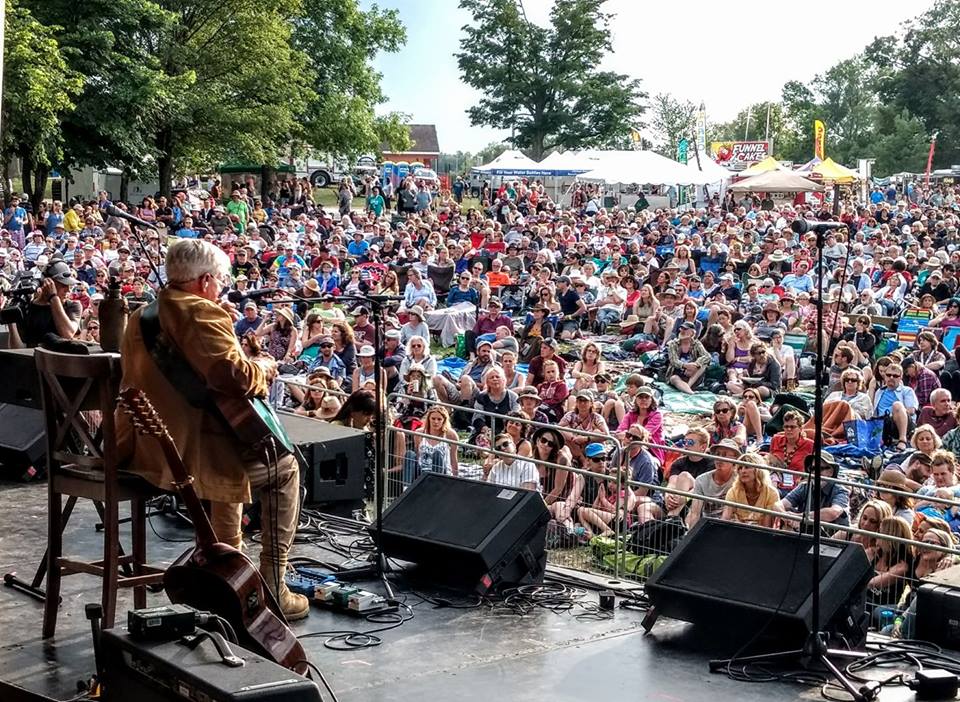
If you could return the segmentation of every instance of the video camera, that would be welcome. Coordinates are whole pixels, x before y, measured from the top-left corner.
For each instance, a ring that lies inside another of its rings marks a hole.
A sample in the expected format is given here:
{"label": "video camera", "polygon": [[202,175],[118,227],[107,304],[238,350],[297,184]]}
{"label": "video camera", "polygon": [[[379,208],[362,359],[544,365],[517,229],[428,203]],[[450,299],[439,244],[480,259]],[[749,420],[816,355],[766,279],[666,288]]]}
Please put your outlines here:
{"label": "video camera", "polygon": [[40,281],[29,272],[22,272],[14,279],[12,288],[4,292],[9,301],[7,305],[0,310],[0,324],[6,325],[19,323],[23,321],[27,306],[38,288]]}

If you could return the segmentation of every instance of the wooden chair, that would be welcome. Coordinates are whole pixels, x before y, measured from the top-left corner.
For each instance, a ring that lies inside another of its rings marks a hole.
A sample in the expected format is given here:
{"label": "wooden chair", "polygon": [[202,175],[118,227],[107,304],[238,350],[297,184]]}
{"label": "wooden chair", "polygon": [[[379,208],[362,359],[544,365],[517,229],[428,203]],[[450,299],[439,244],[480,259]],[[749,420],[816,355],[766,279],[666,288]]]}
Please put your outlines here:
{"label": "wooden chair", "polygon": [[[46,560],[47,584],[42,635],[44,639],[54,636],[59,608],[62,577],[79,572],[102,578],[103,627],[113,627],[115,620],[118,587],[133,587],[135,608],[146,607],[146,587],[163,581],[163,570],[146,565],[146,500],[162,493],[138,476],[119,470],[114,413],[121,375],[119,355],[106,353],[86,356],[64,354],[37,349],[36,354],[45,417],[48,479],[48,543]],[[84,561],[63,556],[63,532],[79,497],[92,500],[102,520],[104,537],[102,560]],[[132,553],[124,556],[119,539],[119,505],[122,501],[131,503]]]}

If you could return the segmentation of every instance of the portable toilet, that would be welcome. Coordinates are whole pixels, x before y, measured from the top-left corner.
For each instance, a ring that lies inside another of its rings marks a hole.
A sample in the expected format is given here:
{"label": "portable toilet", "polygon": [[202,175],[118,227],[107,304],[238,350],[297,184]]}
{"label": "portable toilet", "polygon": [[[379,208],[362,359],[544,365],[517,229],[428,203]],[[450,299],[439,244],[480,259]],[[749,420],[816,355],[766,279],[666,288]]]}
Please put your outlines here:
{"label": "portable toilet", "polygon": [[394,163],[391,161],[385,161],[381,167],[381,188],[386,188],[387,184],[393,182],[394,170]]}
{"label": "portable toilet", "polygon": [[395,165],[396,181],[396,185],[398,188],[403,181],[411,171],[409,162],[404,161],[398,161]]}

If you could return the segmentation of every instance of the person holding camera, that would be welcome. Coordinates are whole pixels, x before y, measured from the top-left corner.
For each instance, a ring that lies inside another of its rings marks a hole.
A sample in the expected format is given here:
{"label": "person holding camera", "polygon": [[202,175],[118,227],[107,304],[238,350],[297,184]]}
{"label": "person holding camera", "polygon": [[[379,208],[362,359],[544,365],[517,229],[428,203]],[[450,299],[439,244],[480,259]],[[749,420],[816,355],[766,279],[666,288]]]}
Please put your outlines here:
{"label": "person holding camera", "polygon": [[43,274],[40,284],[27,304],[23,305],[23,319],[14,323],[8,324],[9,334],[9,348],[30,348],[38,346],[46,334],[53,333],[65,339],[73,339],[78,330],[83,308],[79,302],[68,298],[71,288],[78,283],[69,265],[60,259],[49,264]]}

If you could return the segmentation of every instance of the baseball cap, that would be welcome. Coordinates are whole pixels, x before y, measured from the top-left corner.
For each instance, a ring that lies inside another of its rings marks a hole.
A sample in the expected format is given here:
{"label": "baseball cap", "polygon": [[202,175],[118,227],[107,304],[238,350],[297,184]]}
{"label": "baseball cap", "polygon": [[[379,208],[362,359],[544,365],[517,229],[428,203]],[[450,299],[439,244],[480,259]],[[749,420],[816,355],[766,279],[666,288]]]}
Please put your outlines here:
{"label": "baseball cap", "polygon": [[244,306],[244,309],[257,309],[257,307],[256,303],[252,301],[248,301]]}
{"label": "baseball cap", "polygon": [[606,456],[607,452],[605,446],[600,443],[590,443],[585,446],[584,451],[584,455],[589,458],[595,458],[601,456]]}
{"label": "baseball cap", "polygon": [[587,389],[582,389],[576,393],[574,397],[578,400],[581,399],[585,399],[589,401],[594,401],[594,394],[591,390]]}
{"label": "baseball cap", "polygon": [[55,261],[47,267],[43,276],[49,278],[63,285],[75,285],[78,281],[73,275],[72,270],[69,265],[62,261]]}

